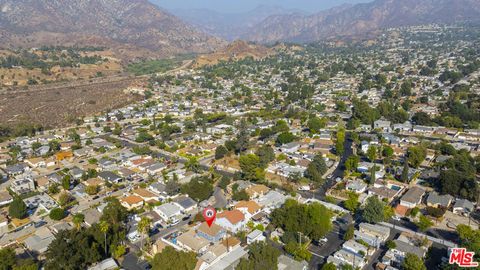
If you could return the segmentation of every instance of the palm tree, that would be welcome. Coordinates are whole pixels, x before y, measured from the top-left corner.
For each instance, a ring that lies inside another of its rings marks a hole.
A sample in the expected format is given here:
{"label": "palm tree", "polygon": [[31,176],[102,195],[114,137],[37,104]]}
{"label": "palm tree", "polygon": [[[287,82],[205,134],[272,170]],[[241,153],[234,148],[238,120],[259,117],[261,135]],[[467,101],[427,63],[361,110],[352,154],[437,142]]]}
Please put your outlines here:
{"label": "palm tree", "polygon": [[[138,231],[146,237],[148,237],[148,234],[151,228],[151,220],[147,217],[143,216],[145,217],[142,217],[138,224]],[[143,237],[142,240],[141,246],[143,249]]]}
{"label": "palm tree", "polygon": [[84,221],[85,217],[82,213],[78,213],[73,216],[73,220],[72,220],[75,225],[78,231],[80,229],[81,225]]}
{"label": "palm tree", "polygon": [[99,225],[100,227],[101,232],[105,233],[104,234],[105,242],[105,256],[107,253],[107,232],[109,231],[110,225],[105,221],[101,221]]}

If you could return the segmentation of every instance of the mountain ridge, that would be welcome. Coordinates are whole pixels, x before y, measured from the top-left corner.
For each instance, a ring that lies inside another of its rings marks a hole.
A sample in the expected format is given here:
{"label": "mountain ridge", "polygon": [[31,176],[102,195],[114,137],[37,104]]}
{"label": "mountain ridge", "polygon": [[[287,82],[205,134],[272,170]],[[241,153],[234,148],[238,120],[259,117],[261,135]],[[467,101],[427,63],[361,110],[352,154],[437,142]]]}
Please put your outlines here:
{"label": "mountain ridge", "polygon": [[376,0],[372,2],[353,5],[345,5],[326,10],[315,14],[306,16],[298,15],[278,15],[269,17],[249,30],[242,38],[251,41],[265,43],[272,43],[280,41],[295,42],[311,42],[341,37],[355,38],[363,36],[385,28],[407,26],[434,23],[446,24],[478,19],[480,15],[480,1],[476,0]]}
{"label": "mountain ridge", "polygon": [[203,53],[213,51],[226,43],[219,39],[198,31],[171,14],[159,8],[147,0],[37,0],[0,0],[0,42],[6,47],[76,44],[81,45],[108,45],[124,50],[138,50],[142,52],[167,56],[174,54],[194,52]]}

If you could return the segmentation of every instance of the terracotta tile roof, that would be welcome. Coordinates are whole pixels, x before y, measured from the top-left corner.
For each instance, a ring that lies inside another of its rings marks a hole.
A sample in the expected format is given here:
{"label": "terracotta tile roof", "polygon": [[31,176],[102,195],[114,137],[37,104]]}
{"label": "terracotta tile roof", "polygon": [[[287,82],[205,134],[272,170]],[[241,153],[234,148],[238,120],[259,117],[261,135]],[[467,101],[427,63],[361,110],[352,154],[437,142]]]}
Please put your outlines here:
{"label": "terracotta tile roof", "polygon": [[215,236],[220,232],[222,231],[222,227],[214,223],[213,222],[211,227],[210,228],[206,222],[202,222],[198,228],[197,230],[211,236]]}
{"label": "terracotta tile roof", "polygon": [[221,213],[217,214],[217,218],[225,218],[232,224],[236,224],[244,220],[244,214],[238,210],[232,210],[230,211],[225,211]]}
{"label": "terracotta tile roof", "polygon": [[239,201],[235,206],[236,209],[243,208],[247,208],[249,213],[251,214],[255,214],[257,211],[261,209],[261,207],[254,201]]}
{"label": "terracotta tile roof", "polygon": [[144,201],[143,200],[141,197],[135,195],[132,195],[125,197],[120,200],[130,205],[133,205]]}
{"label": "terracotta tile roof", "polygon": [[408,212],[409,208],[399,204],[395,207],[395,210],[394,208],[396,214],[398,214],[398,215],[403,217],[406,216],[407,212]]}

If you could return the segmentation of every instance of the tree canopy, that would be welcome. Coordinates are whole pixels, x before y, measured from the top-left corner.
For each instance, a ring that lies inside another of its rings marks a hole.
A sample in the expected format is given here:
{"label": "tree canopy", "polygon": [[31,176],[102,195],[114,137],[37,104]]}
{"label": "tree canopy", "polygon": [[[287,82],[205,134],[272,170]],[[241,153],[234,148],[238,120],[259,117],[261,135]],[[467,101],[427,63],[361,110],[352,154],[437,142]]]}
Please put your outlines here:
{"label": "tree canopy", "polygon": [[333,214],[321,204],[315,203],[308,205],[299,203],[293,200],[287,200],[283,207],[275,209],[271,214],[272,222],[275,226],[280,227],[287,232],[302,232],[303,234],[311,239],[315,239],[317,240],[323,237],[331,230],[332,226],[330,219]]}
{"label": "tree canopy", "polygon": [[156,253],[152,261],[152,269],[157,270],[191,270],[195,269],[196,263],[197,261],[195,252],[188,252],[178,251],[170,246],[168,246],[163,249],[161,253]]}

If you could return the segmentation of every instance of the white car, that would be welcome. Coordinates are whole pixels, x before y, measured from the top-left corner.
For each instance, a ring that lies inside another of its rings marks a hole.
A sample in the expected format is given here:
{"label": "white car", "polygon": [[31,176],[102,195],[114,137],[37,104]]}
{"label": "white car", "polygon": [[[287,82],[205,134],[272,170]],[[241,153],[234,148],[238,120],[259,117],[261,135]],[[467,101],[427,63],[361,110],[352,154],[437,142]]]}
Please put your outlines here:
{"label": "white car", "polygon": [[327,243],[328,241],[329,240],[325,237],[320,239],[319,238],[319,243]]}

